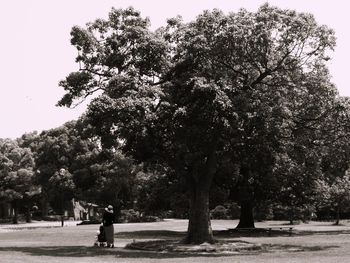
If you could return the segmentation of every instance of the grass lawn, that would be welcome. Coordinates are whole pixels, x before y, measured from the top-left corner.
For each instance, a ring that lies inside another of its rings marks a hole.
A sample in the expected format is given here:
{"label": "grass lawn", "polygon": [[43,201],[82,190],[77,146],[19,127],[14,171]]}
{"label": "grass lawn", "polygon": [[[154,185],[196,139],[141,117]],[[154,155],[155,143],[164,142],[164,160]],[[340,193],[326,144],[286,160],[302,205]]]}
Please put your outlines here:
{"label": "grass lawn", "polygon": [[[116,238],[116,248],[112,249],[93,247],[94,238],[99,225],[86,225],[76,226],[76,222],[68,222],[66,227],[61,228],[59,222],[22,224],[16,226],[0,225],[0,262],[5,263],[23,262],[27,263],[62,262],[175,262],[271,262],[279,263],[292,262],[332,262],[341,263],[350,262],[350,222],[344,221],[342,226],[334,226],[330,223],[313,222],[308,224],[295,225],[292,237],[285,233],[273,233],[270,237],[266,234],[250,234],[234,233],[229,235],[224,230],[237,226],[237,221],[227,220],[212,220],[212,226],[218,240],[222,242],[245,242],[260,245],[265,249],[231,253],[216,253],[204,252],[192,253],[128,250],[123,248],[127,243],[155,240],[181,240],[187,228],[187,220],[167,220],[163,222],[153,223],[115,224]],[[270,221],[256,224],[259,228],[282,226],[284,222]]]}

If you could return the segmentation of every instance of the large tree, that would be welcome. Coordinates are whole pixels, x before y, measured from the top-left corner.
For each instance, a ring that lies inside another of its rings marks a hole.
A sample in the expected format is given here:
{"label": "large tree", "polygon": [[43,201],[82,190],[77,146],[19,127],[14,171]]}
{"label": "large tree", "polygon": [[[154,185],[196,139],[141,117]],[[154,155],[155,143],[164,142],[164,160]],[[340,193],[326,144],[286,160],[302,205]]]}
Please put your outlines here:
{"label": "large tree", "polygon": [[[112,9],[107,20],[100,19],[88,24],[85,28],[73,27],[71,43],[78,49],[79,54],[76,60],[80,66],[79,71],[71,73],[59,84],[67,91],[58,104],[62,106],[73,106],[75,102],[95,93],[99,94],[89,105],[87,116],[96,134],[101,137],[102,146],[122,150],[139,161],[149,163],[148,167],[166,169],[187,180],[190,208],[187,242],[196,243],[213,240],[209,216],[209,193],[214,177],[225,167],[227,174],[235,174],[235,169],[230,173],[227,163],[239,164],[241,185],[251,184],[270,173],[275,152],[283,150],[280,138],[289,137],[294,124],[292,120],[310,118],[320,114],[320,108],[300,109],[304,96],[311,98],[311,91],[317,96],[319,88],[322,92],[333,93],[327,78],[316,78],[327,71],[324,66],[327,51],[334,46],[333,32],[324,26],[318,26],[311,15],[301,14],[264,5],[255,13],[244,10],[226,15],[217,10],[205,12],[189,23],[183,23],[180,18],[169,19],[166,26],[153,32],[149,28],[149,20],[141,18],[140,13],[131,8],[123,10]],[[240,205],[250,208],[252,199],[248,191],[247,198]],[[265,168],[261,174],[259,167]]]}
{"label": "large tree", "polygon": [[[235,94],[239,125],[239,135],[235,139],[233,146],[236,150],[237,157],[240,167],[240,175],[236,184],[237,198],[241,206],[241,219],[238,227],[254,227],[252,208],[256,200],[273,198],[274,193],[283,187],[283,181],[276,177],[276,167],[279,161],[279,156],[287,154],[293,159],[298,158],[299,164],[303,165],[309,161],[312,154],[297,150],[310,146],[314,140],[320,139],[320,127],[332,109],[336,93],[334,86],[330,83],[330,79],[326,65],[328,51],[335,45],[333,31],[324,26],[318,26],[311,14],[299,14],[293,11],[277,9],[264,4],[257,13],[250,13],[243,10],[233,17],[237,25],[231,26],[232,31],[219,41],[219,50],[222,57],[212,56],[222,64],[231,67],[238,77],[238,88]],[[288,178],[289,174],[284,172],[283,177]],[[234,28],[240,28],[239,34]],[[226,48],[232,46],[232,49]]]}

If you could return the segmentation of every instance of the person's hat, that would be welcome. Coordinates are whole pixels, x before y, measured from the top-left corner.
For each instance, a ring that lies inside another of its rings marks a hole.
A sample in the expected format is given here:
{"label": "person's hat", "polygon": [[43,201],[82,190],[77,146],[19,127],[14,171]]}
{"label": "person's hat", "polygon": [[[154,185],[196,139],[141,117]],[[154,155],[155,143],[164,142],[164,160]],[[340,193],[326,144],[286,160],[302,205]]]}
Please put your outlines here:
{"label": "person's hat", "polygon": [[106,207],[105,210],[106,211],[112,213],[113,213],[113,206],[112,205],[108,205],[107,209]]}

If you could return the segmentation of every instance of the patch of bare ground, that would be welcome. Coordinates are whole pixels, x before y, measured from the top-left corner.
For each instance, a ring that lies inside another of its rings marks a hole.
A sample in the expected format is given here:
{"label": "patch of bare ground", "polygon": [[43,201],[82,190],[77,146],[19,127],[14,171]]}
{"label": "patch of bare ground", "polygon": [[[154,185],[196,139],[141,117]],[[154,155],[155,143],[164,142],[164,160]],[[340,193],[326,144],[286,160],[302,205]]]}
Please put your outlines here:
{"label": "patch of bare ground", "polygon": [[260,244],[256,244],[244,241],[228,241],[230,242],[220,241],[213,244],[205,243],[196,245],[190,244],[184,244],[177,240],[153,240],[151,241],[134,242],[126,245],[125,249],[140,250],[146,251],[169,252],[175,252],[189,254],[205,253],[216,254],[230,254],[245,253],[249,253],[262,250],[262,246]]}

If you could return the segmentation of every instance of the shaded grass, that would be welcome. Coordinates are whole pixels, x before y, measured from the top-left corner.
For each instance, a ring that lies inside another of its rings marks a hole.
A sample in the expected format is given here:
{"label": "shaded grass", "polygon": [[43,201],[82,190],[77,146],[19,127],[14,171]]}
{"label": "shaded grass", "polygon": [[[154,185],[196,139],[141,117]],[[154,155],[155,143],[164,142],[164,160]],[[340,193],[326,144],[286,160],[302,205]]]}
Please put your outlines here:
{"label": "shaded grass", "polygon": [[[216,230],[212,231],[215,238],[221,238],[242,237],[257,237],[276,236],[289,236],[289,230],[274,230],[268,231],[268,229],[260,228],[256,228],[248,231],[245,231],[240,229]],[[144,231],[120,232],[116,233],[114,237],[119,238],[144,239],[150,239],[154,238],[159,239],[173,239],[175,238],[182,239],[186,236],[186,232],[182,231],[160,230],[142,230]]]}
{"label": "shaded grass", "polygon": [[208,257],[213,257],[230,256],[228,255],[208,253],[199,253],[173,252],[166,252],[146,250],[138,250],[124,249],[118,248],[110,249],[80,246],[51,246],[49,247],[8,247],[0,248],[0,252],[21,252],[26,254],[29,256],[39,256],[62,257],[62,258],[69,257],[91,257],[112,256],[118,258],[141,258],[160,259],[173,258]]}
{"label": "shaded grass", "polygon": [[[167,245],[173,245],[177,241],[164,240],[161,241],[137,242],[137,250],[133,250],[131,245],[128,249],[117,248],[112,249],[96,247],[78,246],[58,246],[36,247],[1,247],[0,252],[20,252],[25,254],[28,256],[35,256],[66,257],[92,257],[111,256],[119,258],[141,258],[160,259],[173,258],[196,257],[216,257],[242,255],[256,255],[261,253],[278,252],[303,252],[327,250],[339,247],[337,246],[309,246],[287,245],[263,245],[259,248],[253,247],[249,249],[236,251],[236,253],[208,252],[203,251],[199,252],[164,251],[162,248]],[[139,249],[143,246],[147,246],[147,249]]]}
{"label": "shaded grass", "polygon": [[[280,230],[276,229],[272,230],[268,230],[267,228],[254,228],[256,229],[247,230],[237,229],[219,230],[213,231],[214,238],[227,238],[250,237],[278,237],[276,236],[285,237],[290,236],[289,230]],[[142,239],[173,239],[175,238],[182,239],[186,236],[186,232],[181,231],[161,230],[142,230],[144,231],[120,232],[116,233],[114,237],[119,238]],[[313,235],[329,235],[346,234],[350,234],[350,230],[344,230],[330,231],[332,230],[324,231],[299,231],[293,230],[292,236]]]}
{"label": "shaded grass", "polygon": [[179,231],[161,230],[143,230],[141,231],[123,232],[119,232],[115,234],[116,239],[117,238],[123,238],[146,239],[153,238],[162,239],[177,238],[181,239],[185,237],[186,233],[186,232]]}
{"label": "shaded grass", "polygon": [[319,251],[332,249],[339,248],[339,246],[333,245],[327,245],[323,246],[319,245],[315,246],[311,246],[291,245],[279,245],[273,244],[275,245],[268,244],[270,245],[264,245],[266,250],[265,252],[273,252],[277,251],[290,252],[306,252]]}

